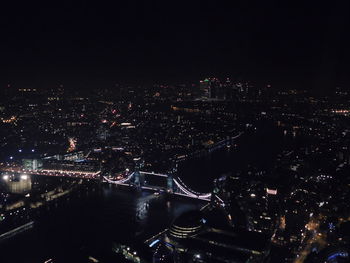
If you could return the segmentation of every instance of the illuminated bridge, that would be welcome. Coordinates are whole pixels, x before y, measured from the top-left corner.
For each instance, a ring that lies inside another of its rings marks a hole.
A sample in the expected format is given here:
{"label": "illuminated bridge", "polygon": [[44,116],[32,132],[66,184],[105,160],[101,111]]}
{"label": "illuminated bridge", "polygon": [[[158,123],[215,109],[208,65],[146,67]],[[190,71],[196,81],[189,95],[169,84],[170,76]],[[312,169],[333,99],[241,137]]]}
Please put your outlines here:
{"label": "illuminated bridge", "polygon": [[209,201],[211,198],[211,193],[200,193],[191,189],[178,177],[175,178],[171,175],[140,171],[136,171],[129,173],[124,172],[124,176],[120,177],[113,177],[113,179],[102,175],[100,171],[96,172],[73,171],[65,170],[47,170],[43,169],[33,170],[26,170],[19,168],[1,168],[1,172],[10,173],[26,174],[59,177],[79,178],[84,179],[101,180],[110,184],[121,185],[146,190],[168,192],[166,193],[197,199]]}
{"label": "illuminated bridge", "polygon": [[100,177],[100,171],[93,172],[87,171],[65,170],[43,169],[24,169],[20,167],[0,167],[0,172],[7,173],[27,174],[34,175],[52,176],[57,177],[69,177],[73,178],[90,179],[99,179]]}
{"label": "illuminated bridge", "polygon": [[[173,179],[173,176],[164,174],[154,173],[139,171],[135,171],[124,178],[119,180],[113,180],[103,175],[103,180],[111,184],[128,186],[148,190],[158,191],[162,190],[175,195],[185,196],[187,197],[209,201],[211,198],[211,193],[201,193],[194,191],[187,186],[179,177]],[[162,181],[162,184],[158,183]]]}
{"label": "illuminated bridge", "polygon": [[[54,160],[50,164],[52,165],[39,167],[38,165],[33,165],[29,167],[24,166],[22,167],[0,167],[0,171],[16,173],[23,173],[36,175],[65,177],[98,180],[110,183],[110,184],[121,185],[142,189],[156,191],[162,191],[171,194],[209,201],[211,198],[211,193],[200,193],[193,190],[186,185],[179,177],[173,176],[176,172],[179,163],[189,159],[197,157],[204,154],[208,154],[219,149],[234,145],[235,140],[241,136],[244,132],[240,132],[238,135],[225,139],[214,144],[207,149],[187,155],[177,157],[175,161],[175,166],[172,173],[168,174],[163,174],[150,172],[140,171],[137,169],[133,172],[129,172],[129,168],[128,168],[112,177],[105,176],[105,173],[101,167],[85,165],[79,161],[84,159],[90,155],[91,151],[86,155],[81,151],[63,156],[63,160],[69,162],[66,166],[64,162],[60,164],[58,160],[55,156],[45,158]],[[102,150],[98,148],[93,150],[95,152],[101,152]],[[116,151],[121,150],[118,148],[112,148],[111,150]],[[78,165],[78,169],[74,169]]]}

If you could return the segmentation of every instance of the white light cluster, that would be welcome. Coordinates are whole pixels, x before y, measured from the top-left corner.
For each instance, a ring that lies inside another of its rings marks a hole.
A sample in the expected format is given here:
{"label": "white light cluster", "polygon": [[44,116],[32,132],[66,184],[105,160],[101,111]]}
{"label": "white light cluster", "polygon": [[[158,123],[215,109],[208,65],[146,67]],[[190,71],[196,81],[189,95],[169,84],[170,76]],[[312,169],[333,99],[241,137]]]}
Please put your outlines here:
{"label": "white light cluster", "polygon": [[111,183],[117,184],[121,184],[126,182],[130,180],[134,174],[135,173],[131,173],[127,178],[116,181],[111,180],[104,176],[103,178],[108,182]]}
{"label": "white light cluster", "polygon": [[173,179],[173,180],[179,189],[187,195],[191,197],[198,198],[209,198],[211,197],[211,193],[198,193],[191,190],[182,182],[180,178],[178,178],[184,186],[183,186],[175,179]]}

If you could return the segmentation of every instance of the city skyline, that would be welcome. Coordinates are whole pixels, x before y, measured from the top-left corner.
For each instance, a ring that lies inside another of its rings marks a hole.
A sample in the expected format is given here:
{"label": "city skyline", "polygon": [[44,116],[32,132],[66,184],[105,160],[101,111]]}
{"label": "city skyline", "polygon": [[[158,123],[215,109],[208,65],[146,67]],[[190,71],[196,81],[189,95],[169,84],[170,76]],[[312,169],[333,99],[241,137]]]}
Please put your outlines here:
{"label": "city skyline", "polygon": [[336,1],[324,3],[317,1],[186,1],[116,1],[109,3],[82,0],[70,1],[5,2],[0,9],[0,241],[1,263],[297,263],[345,263],[350,261],[350,39],[350,1]]}

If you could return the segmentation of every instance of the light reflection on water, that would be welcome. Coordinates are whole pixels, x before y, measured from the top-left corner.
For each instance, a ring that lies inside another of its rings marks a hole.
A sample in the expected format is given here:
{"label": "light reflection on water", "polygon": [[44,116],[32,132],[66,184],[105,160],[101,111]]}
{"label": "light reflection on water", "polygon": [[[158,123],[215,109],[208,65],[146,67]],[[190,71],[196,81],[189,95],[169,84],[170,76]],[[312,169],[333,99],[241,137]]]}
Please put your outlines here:
{"label": "light reflection on water", "polygon": [[[149,192],[140,192],[105,184],[96,184],[82,185],[80,189],[58,200],[48,203],[45,208],[41,208],[36,221],[36,227],[29,232],[22,234],[4,243],[0,243],[0,249],[4,252],[2,262],[12,262],[21,263],[40,262],[55,255],[62,254],[62,250],[85,251],[98,254],[110,248],[112,242],[131,242],[144,240],[164,229],[178,216],[185,211],[202,207],[205,203],[200,201],[154,194]],[[36,177],[13,181],[2,181],[2,190],[16,195],[37,192],[50,184],[59,185],[59,178],[42,178]],[[21,247],[22,253],[11,253],[11,247]]]}

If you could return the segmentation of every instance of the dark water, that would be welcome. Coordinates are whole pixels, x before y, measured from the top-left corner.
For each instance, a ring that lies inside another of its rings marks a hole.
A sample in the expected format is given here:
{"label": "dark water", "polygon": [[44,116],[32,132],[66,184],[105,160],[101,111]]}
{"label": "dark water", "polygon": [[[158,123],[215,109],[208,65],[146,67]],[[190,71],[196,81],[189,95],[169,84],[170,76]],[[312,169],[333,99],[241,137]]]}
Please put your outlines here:
{"label": "dark water", "polygon": [[[48,204],[34,212],[35,228],[0,243],[1,262],[21,263],[42,262],[53,257],[64,258],[63,262],[69,262],[71,255],[78,253],[99,257],[110,252],[113,242],[128,243],[142,242],[167,227],[177,216],[186,211],[202,207],[205,203],[200,201],[174,197],[158,196],[148,192],[139,192],[106,184],[88,183],[72,193]],[[36,183],[41,181],[36,179]]]}
{"label": "dark water", "polygon": [[270,126],[260,127],[258,132],[247,132],[237,139],[234,144],[229,148],[225,147],[200,158],[196,158],[180,163],[179,168],[179,174],[183,181],[191,188],[200,192],[208,192],[212,190],[213,184],[213,180],[224,174],[236,173],[245,169],[249,166],[255,167],[257,169],[269,172],[273,170],[277,154],[286,148],[290,148],[295,143],[296,139],[283,135],[283,131]]}

